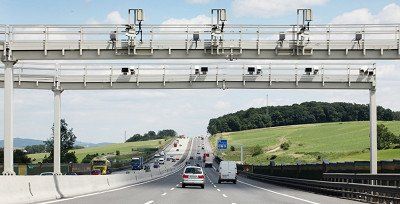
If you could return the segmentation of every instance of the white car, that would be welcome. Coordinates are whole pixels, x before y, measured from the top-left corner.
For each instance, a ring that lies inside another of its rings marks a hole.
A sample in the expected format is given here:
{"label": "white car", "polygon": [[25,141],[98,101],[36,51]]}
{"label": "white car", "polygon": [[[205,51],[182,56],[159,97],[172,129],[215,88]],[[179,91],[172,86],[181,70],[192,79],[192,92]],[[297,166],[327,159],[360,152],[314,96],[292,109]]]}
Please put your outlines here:
{"label": "white car", "polygon": [[202,168],[201,167],[193,166],[186,166],[183,172],[182,179],[182,188],[184,188],[187,186],[199,186],[204,189],[205,183],[205,176]]}
{"label": "white car", "polygon": [[237,181],[237,166],[235,161],[221,161],[219,167],[219,174],[218,183],[225,182],[223,181],[229,182],[233,182],[235,185]]}
{"label": "white car", "polygon": [[165,164],[165,159],[162,157],[158,159],[158,163],[161,164]]}

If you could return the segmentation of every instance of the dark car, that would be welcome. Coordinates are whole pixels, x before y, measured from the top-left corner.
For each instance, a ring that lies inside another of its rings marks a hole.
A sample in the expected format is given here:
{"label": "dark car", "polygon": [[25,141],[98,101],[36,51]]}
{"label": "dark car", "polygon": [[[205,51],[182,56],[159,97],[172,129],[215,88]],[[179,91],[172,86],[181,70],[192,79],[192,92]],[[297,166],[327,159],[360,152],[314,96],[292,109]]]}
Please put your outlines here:
{"label": "dark car", "polygon": [[95,169],[93,170],[92,170],[90,174],[93,175],[101,175],[101,171],[99,169]]}
{"label": "dark car", "polygon": [[159,168],[160,166],[158,162],[154,162],[153,167],[154,168]]}
{"label": "dark car", "polygon": [[193,155],[192,157],[191,155],[189,159],[193,159]]}

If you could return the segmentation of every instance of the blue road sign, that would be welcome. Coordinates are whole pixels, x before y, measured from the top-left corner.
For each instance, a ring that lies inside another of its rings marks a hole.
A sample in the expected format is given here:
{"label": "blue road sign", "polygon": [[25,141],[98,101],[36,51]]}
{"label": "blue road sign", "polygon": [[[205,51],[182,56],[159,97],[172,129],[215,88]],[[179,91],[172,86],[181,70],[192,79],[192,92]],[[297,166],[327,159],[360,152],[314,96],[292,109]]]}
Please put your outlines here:
{"label": "blue road sign", "polygon": [[227,149],[228,144],[227,140],[223,139],[219,139],[221,140],[218,140],[217,146],[219,150],[223,150]]}

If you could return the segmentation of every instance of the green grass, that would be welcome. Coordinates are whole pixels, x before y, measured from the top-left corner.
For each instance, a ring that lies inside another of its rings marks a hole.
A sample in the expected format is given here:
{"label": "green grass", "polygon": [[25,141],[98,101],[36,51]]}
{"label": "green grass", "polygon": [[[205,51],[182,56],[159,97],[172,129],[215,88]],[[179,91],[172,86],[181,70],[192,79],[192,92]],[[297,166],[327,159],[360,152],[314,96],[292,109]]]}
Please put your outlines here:
{"label": "green grass", "polygon": [[[228,144],[233,145],[236,149],[235,153],[229,150],[222,153],[222,156],[227,159],[240,160],[240,146],[243,145],[245,152],[245,162],[250,163],[268,163],[271,156],[276,155],[275,161],[279,163],[294,163],[298,161],[305,162],[320,162],[323,158],[332,161],[344,161],[369,160],[369,122],[362,122],[351,122],[329,123],[312,124],[287,126],[258,129],[229,133],[225,133],[214,135],[210,140],[215,146],[217,138],[222,137],[228,140]],[[391,150],[383,150],[378,152],[378,159],[383,160],[396,159],[400,158],[400,149],[395,149]],[[400,121],[388,121],[386,122],[379,122],[386,125],[390,130],[396,134],[400,134]],[[263,154],[253,157],[251,156],[250,151],[251,147],[259,145],[265,150]],[[284,142],[290,142],[290,149],[285,151],[278,147]]]}
{"label": "green grass", "polygon": [[[94,153],[103,154],[115,154],[116,150],[119,150],[121,156],[124,155],[132,154],[132,149],[137,150],[137,149],[148,148],[157,148],[165,144],[171,140],[164,141],[166,140],[163,139],[160,139],[156,140],[142,141],[136,142],[120,143],[116,144],[112,144],[99,147],[92,147],[81,149],[74,150],[78,160],[78,162],[81,162],[84,157],[88,154],[96,154]],[[49,154],[47,153],[40,153],[36,154],[29,154],[28,157],[35,159],[34,163],[41,162],[46,154],[47,155]]]}

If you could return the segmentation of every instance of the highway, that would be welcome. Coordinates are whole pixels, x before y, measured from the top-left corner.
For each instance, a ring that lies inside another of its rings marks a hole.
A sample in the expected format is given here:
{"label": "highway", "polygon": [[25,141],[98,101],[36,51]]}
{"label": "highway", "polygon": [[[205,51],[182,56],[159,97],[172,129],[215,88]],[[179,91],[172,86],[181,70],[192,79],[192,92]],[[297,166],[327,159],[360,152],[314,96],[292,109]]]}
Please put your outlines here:
{"label": "highway", "polygon": [[[182,170],[157,179],[108,191],[90,194],[81,196],[46,202],[44,203],[87,204],[134,203],[143,204],[163,203],[170,204],[184,204],[188,203],[215,204],[234,204],[279,203],[289,203],[334,204],[339,203],[343,204],[352,203],[358,203],[358,202],[331,197],[269,184],[256,181],[240,177],[237,184],[225,183],[217,184],[218,174],[214,168],[206,168],[206,182],[205,189],[194,187],[181,188],[181,178]],[[200,148],[204,145],[208,146],[208,143],[198,138],[194,138],[192,144],[190,154],[194,159],[188,161],[192,164],[202,162],[197,160],[197,156],[201,155],[203,150]],[[209,147],[204,148],[209,150]]]}

